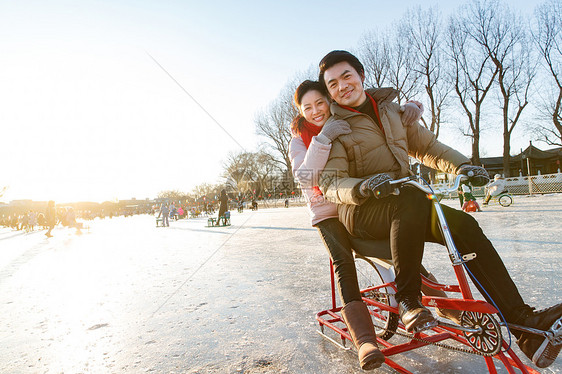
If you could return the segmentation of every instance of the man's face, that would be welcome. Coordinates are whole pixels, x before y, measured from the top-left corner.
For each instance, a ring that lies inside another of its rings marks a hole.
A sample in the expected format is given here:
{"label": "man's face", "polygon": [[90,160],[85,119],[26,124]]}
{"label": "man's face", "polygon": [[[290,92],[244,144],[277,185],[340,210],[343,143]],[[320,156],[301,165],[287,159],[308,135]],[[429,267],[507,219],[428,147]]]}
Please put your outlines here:
{"label": "man's face", "polygon": [[336,64],[326,70],[324,74],[324,80],[329,93],[334,100],[339,104],[345,106],[356,107],[364,103],[366,99],[366,95],[363,88],[363,82],[364,78],[347,62],[344,61]]}

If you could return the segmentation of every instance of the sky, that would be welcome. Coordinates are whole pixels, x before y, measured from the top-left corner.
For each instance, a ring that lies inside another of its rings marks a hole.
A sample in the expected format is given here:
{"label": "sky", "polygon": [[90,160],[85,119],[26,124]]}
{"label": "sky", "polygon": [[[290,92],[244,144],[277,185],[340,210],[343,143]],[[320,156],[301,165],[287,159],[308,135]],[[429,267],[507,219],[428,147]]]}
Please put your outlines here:
{"label": "sky", "polygon": [[[410,7],[436,5],[445,16],[465,2],[456,0],[425,2],[418,1],[378,2],[359,0],[349,3],[338,1],[118,1],[0,1],[0,189],[7,187],[0,203],[20,199],[53,200],[60,202],[155,198],[160,191],[173,190],[189,192],[200,183],[218,183],[228,152],[254,151],[261,140],[256,134],[254,117],[277,97],[286,84],[297,75],[314,67],[327,52],[336,49],[353,50],[366,32],[390,26]],[[469,156],[471,144],[452,131],[442,135],[444,140]],[[498,156],[502,153],[501,134],[483,142],[483,155]],[[530,16],[538,1],[509,1],[514,9]],[[528,138],[517,136],[514,149],[528,146]]]}

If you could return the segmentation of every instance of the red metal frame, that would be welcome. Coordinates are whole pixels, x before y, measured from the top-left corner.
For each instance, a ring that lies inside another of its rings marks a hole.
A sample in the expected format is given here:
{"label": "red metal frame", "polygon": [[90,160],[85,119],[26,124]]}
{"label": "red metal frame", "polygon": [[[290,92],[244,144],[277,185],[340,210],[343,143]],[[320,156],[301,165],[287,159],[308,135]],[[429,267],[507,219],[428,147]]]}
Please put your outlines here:
{"label": "red metal frame", "polygon": [[[443,291],[460,293],[463,298],[448,298],[429,296],[422,296],[422,303],[427,306],[494,314],[498,312],[493,306],[485,301],[474,299],[467,280],[466,274],[461,264],[452,264],[456,275],[459,285],[448,285],[433,282],[422,275],[422,282],[429,287]],[[339,334],[343,344],[348,340],[352,345],[352,340],[345,325],[340,313],[341,307],[337,307],[333,266],[330,260],[331,280],[332,308],[317,313],[316,318],[323,332],[325,326]],[[524,364],[504,340],[502,344],[503,350],[492,357],[484,357],[489,373],[497,373],[493,359],[500,360],[509,373],[515,373],[515,369],[519,369],[521,373],[526,373],[538,374],[539,372]],[[412,373],[389,358],[392,356],[428,345],[428,343],[412,340],[408,342],[395,345],[377,337],[382,353],[386,356],[385,363],[400,373]],[[438,326],[430,330],[431,335],[426,332],[417,333],[413,336],[432,342],[438,342],[450,339],[461,343],[470,346],[461,331],[447,326]],[[364,302],[385,311],[389,311],[398,314],[397,308],[363,297]],[[388,283],[360,291],[364,293],[373,290],[390,287],[396,290],[395,283]],[[379,318],[385,318],[378,314],[371,310],[372,315]],[[401,323],[398,328],[405,329]]]}

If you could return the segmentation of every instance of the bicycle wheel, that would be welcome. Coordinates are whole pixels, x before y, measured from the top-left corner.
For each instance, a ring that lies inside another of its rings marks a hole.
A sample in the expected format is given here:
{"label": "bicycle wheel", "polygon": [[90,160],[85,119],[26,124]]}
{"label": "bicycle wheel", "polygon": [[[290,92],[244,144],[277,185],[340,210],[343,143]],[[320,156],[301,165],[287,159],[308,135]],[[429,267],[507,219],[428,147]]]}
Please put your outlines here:
{"label": "bicycle wheel", "polygon": [[506,194],[505,194],[498,196],[498,201],[501,206],[506,207],[511,205],[513,201],[510,195]]}
{"label": "bicycle wheel", "polygon": [[[355,259],[359,288],[362,290],[386,283],[379,271],[373,262],[367,258],[357,255]],[[384,340],[388,340],[395,334],[399,321],[399,316],[396,314],[371,305],[367,304],[368,308],[376,313],[379,317],[371,316],[373,320],[375,331],[378,337]],[[387,287],[377,290],[364,293],[363,296],[389,306],[391,305],[391,297],[387,293],[392,290]]]}

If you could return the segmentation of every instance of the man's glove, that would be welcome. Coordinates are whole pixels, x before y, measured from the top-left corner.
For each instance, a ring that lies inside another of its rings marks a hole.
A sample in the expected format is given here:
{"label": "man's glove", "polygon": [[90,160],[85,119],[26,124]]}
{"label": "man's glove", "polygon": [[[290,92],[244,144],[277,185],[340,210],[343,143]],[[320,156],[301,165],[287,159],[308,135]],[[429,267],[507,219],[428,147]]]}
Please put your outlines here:
{"label": "man's glove", "polygon": [[402,121],[405,126],[409,126],[420,120],[422,116],[423,112],[423,107],[422,103],[415,101],[409,101],[400,107],[400,112],[402,112]]}
{"label": "man's glove", "polygon": [[359,188],[360,194],[364,197],[373,196],[376,198],[383,198],[390,195],[394,191],[394,187],[389,183],[393,180],[389,175],[385,173],[380,173],[382,174],[377,174],[369,178],[362,182]]}
{"label": "man's glove", "polygon": [[321,131],[319,135],[323,135],[325,137],[331,142],[341,135],[350,134],[351,130],[349,125],[346,121],[339,119],[334,119],[334,117],[330,117],[323,126]]}
{"label": "man's glove", "polygon": [[490,180],[488,172],[482,167],[465,164],[466,165],[461,165],[457,171],[457,174],[465,175],[469,178],[469,182],[474,186],[483,186],[487,184]]}

